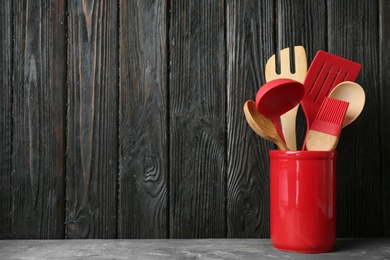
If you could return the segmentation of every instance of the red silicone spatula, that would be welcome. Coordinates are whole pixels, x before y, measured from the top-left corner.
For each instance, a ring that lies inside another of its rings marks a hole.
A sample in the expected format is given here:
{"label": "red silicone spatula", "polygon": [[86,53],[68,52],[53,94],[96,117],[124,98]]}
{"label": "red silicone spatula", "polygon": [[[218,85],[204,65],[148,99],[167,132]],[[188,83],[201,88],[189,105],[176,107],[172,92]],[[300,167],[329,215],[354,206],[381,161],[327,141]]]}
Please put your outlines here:
{"label": "red silicone spatula", "polygon": [[305,141],[307,150],[327,151],[334,150],[337,145],[342,127],[343,121],[348,108],[349,103],[345,101],[340,100],[328,97],[325,97],[316,117],[311,126],[306,136]]}
{"label": "red silicone spatula", "polygon": [[360,64],[338,56],[320,50],[317,53],[310,66],[304,82],[305,92],[301,104],[306,117],[307,131],[309,130],[324,99],[336,85],[343,81],[354,81],[358,75],[361,68]]}

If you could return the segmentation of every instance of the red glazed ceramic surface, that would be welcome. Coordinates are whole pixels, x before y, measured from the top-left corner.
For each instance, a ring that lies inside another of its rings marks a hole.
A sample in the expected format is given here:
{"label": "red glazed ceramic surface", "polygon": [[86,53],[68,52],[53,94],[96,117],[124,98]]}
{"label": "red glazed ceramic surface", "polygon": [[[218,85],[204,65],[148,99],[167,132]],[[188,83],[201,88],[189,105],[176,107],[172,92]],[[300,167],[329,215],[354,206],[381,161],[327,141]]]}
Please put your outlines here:
{"label": "red glazed ceramic surface", "polygon": [[336,165],[335,161],[338,154],[334,151],[289,151],[273,150],[269,152],[270,158],[270,188],[271,240],[274,247],[281,250],[308,253],[315,253],[331,251],[335,245],[336,233]]}

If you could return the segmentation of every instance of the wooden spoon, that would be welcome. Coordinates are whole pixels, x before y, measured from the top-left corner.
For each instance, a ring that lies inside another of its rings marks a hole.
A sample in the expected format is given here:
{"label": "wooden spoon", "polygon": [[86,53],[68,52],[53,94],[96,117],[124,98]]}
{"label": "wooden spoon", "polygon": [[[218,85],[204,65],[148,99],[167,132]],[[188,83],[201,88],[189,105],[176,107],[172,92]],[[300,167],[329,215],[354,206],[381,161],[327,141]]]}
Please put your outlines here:
{"label": "wooden spoon", "polygon": [[354,82],[349,81],[345,81],[340,83],[330,92],[329,97],[349,102],[349,106],[342,124],[342,128],[346,126],[353,122],[360,114],[365,104],[365,93],[362,87],[358,84]]}
{"label": "wooden spoon", "polygon": [[265,139],[270,141],[276,144],[280,150],[289,150],[285,143],[283,142],[281,138],[277,132],[275,127],[271,119],[259,113],[256,108],[256,104],[253,100],[248,100],[244,105],[244,113],[247,121],[250,126],[254,132]]}

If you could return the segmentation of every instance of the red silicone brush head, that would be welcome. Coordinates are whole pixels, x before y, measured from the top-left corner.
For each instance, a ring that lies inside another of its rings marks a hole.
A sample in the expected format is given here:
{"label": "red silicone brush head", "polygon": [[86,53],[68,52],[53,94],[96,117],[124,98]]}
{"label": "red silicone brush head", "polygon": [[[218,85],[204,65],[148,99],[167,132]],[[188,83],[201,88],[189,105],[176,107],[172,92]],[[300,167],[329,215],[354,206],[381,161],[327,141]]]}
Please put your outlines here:
{"label": "red silicone brush head", "polygon": [[349,102],[344,101],[328,97],[325,97],[323,101],[315,119],[310,129],[316,131],[326,133],[338,137],[340,136],[343,121],[348,108]]}

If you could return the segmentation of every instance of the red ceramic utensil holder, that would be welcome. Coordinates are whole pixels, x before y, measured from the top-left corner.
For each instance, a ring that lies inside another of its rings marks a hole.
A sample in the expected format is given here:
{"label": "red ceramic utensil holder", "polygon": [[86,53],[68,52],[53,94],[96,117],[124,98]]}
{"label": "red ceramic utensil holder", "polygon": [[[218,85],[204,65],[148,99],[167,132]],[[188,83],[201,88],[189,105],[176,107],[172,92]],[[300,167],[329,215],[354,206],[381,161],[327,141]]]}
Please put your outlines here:
{"label": "red ceramic utensil holder", "polygon": [[290,151],[272,150],[269,152],[270,158],[270,207],[271,241],[274,247],[280,250],[305,253],[316,253],[332,251],[335,244],[336,236],[336,161],[337,154],[336,151]]}

